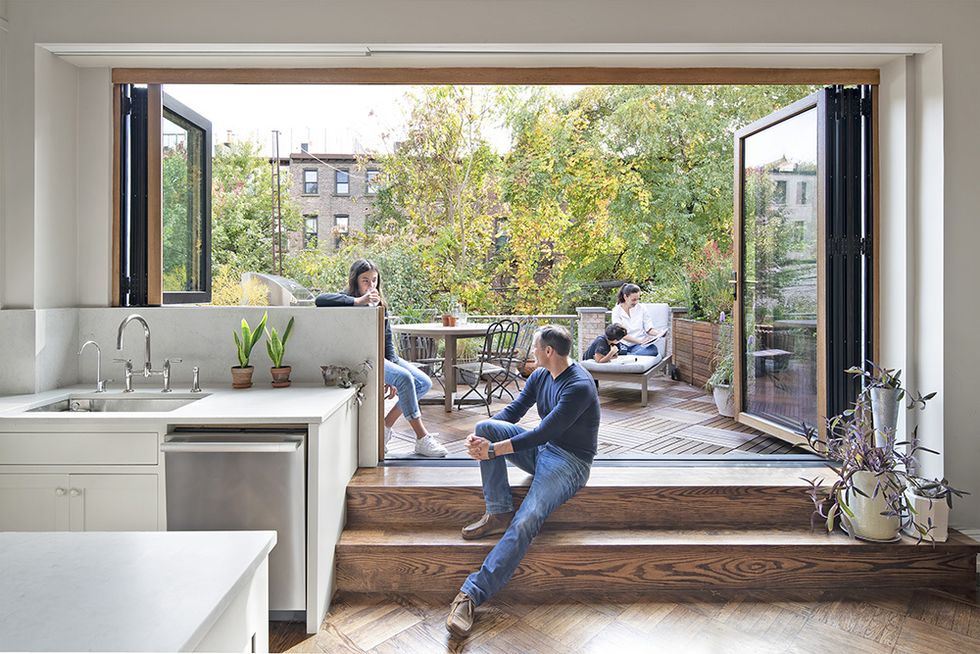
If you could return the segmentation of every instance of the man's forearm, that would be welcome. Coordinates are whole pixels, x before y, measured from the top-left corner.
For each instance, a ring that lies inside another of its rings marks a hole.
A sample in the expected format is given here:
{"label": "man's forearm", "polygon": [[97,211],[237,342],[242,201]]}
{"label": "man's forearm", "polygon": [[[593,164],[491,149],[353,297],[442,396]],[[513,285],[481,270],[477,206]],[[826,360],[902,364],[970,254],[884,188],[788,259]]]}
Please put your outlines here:
{"label": "man's forearm", "polygon": [[512,443],[510,439],[505,440],[497,442],[494,447],[495,447],[495,455],[498,456],[512,454],[514,451]]}

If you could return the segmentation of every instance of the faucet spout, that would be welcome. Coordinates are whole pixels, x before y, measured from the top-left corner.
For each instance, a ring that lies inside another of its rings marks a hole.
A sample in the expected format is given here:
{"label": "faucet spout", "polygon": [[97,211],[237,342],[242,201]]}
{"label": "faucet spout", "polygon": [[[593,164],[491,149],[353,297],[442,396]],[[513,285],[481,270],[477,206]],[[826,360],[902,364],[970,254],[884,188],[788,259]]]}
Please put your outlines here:
{"label": "faucet spout", "polygon": [[151,356],[151,352],[150,331],[147,323],[143,317],[138,314],[131,314],[125,318],[119,326],[117,336],[117,350],[122,350],[124,341],[124,333],[125,329],[130,322],[136,321],[140,323],[143,327],[145,343],[145,353],[144,376],[148,376],[152,369]]}

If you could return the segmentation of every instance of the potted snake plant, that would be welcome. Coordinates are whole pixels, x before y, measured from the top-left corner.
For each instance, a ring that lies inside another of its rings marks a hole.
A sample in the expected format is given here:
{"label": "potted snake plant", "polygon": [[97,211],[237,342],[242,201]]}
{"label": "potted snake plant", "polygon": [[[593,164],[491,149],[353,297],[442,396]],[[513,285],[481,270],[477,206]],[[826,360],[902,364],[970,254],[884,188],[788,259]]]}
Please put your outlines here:
{"label": "potted snake plant", "polygon": [[290,317],[287,326],[281,337],[275,328],[266,329],[267,340],[266,342],[268,355],[272,363],[271,373],[273,380],[271,385],[275,388],[281,388],[290,386],[291,382],[289,378],[291,371],[291,366],[282,366],[285,351],[285,347],[294,325],[294,318]]}
{"label": "potted snake plant", "polygon": [[237,353],[239,365],[231,368],[233,382],[232,385],[236,390],[252,387],[252,376],[254,368],[250,364],[250,355],[261,336],[267,320],[267,313],[265,313],[257,327],[253,332],[245,318],[241,320],[241,334],[233,332],[234,339],[237,347]]}

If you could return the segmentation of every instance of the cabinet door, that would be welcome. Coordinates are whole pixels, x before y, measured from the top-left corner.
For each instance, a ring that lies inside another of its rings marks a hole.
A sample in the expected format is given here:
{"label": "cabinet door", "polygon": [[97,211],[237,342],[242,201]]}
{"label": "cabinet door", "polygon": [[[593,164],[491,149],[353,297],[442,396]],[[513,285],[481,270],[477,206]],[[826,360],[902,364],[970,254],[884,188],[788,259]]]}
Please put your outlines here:
{"label": "cabinet door", "polygon": [[26,474],[0,474],[0,531],[67,531],[69,524],[68,475]]}
{"label": "cabinet door", "polygon": [[138,475],[116,475],[108,474],[90,475],[72,474],[69,478],[70,530],[75,531],[153,531],[159,529],[157,474]]}

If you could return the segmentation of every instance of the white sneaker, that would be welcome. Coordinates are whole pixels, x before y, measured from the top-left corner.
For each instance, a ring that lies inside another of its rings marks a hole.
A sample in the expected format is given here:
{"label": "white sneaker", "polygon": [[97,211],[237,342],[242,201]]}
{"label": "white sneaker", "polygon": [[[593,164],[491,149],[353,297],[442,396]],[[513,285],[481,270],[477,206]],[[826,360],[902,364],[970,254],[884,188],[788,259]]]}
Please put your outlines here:
{"label": "white sneaker", "polygon": [[391,440],[393,433],[392,427],[384,426],[384,451],[387,455],[389,441]]}
{"label": "white sneaker", "polygon": [[434,434],[429,434],[416,440],[414,451],[417,455],[428,457],[444,457],[448,455],[448,450],[434,438]]}

